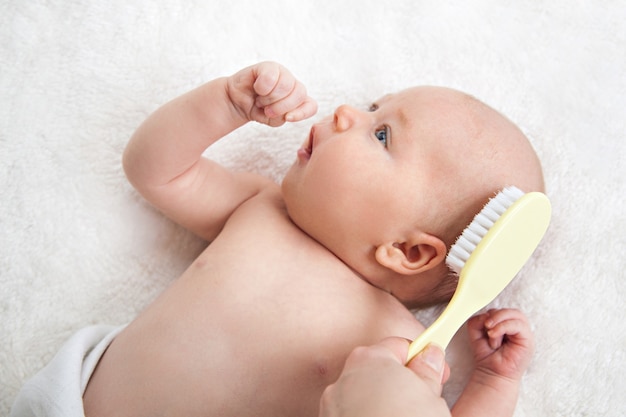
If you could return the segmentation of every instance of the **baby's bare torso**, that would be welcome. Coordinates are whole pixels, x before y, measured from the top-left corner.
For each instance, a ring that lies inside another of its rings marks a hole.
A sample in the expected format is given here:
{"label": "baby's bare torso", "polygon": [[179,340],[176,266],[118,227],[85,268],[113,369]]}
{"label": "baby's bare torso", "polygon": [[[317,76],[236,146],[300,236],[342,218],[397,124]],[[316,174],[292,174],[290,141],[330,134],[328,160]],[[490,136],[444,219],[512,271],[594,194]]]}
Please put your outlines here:
{"label": "baby's bare torso", "polygon": [[188,269],[185,273],[116,338],[101,360],[87,387],[84,397],[86,416],[108,416],[271,416],[316,416],[320,396],[324,388],[338,377],[348,353],[356,346],[374,343],[387,336],[415,338],[423,328],[406,309],[390,295],[368,284],[331,253],[308,237],[288,219],[277,188],[249,200],[232,215],[219,235]]}

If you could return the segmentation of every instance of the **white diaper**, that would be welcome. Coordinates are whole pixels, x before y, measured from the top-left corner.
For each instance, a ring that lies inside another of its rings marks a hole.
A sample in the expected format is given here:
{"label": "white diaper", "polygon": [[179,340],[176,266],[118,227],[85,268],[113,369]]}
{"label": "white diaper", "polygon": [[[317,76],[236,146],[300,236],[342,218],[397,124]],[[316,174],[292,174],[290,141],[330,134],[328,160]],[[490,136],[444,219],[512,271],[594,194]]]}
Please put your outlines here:
{"label": "white diaper", "polygon": [[113,339],[124,327],[98,325],[81,329],[70,338],[47,366],[25,383],[14,403],[9,417],[52,416],[65,417],[84,416],[82,397],[88,382],[100,358]]}

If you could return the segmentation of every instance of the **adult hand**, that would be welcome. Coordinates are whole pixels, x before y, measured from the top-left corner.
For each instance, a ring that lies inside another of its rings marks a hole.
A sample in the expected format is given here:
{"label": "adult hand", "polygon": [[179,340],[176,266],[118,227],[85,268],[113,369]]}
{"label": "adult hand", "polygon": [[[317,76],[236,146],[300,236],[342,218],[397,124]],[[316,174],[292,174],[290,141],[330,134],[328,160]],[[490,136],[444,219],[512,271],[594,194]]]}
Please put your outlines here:
{"label": "adult hand", "polygon": [[450,411],[441,396],[442,383],[447,379],[449,371],[445,363],[444,353],[436,346],[429,346],[404,367],[408,351],[409,341],[399,338],[389,338],[376,345],[357,348],[349,355],[341,375],[335,383],[327,387],[322,396],[320,404],[320,417],[380,417],[384,416],[395,417],[437,417],[450,416]]}

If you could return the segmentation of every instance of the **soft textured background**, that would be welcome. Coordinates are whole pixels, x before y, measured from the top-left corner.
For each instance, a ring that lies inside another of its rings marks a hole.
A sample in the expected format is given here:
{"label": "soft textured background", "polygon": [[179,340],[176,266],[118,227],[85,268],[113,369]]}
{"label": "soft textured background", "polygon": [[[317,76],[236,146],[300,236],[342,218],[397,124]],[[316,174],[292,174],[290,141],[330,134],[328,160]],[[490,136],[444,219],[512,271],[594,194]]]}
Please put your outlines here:
{"label": "soft textured background", "polygon": [[[626,3],[619,1],[510,1],[484,0],[468,2],[405,0],[380,2],[367,0],[265,1],[223,0],[108,0],[80,1],[3,0],[0,7],[0,415],[5,415],[23,380],[41,368],[73,331],[90,323],[126,323],[184,269],[204,244],[148,207],[128,185],[121,170],[120,155],[134,128],[158,105],[204,81],[233,72],[259,60],[271,59],[283,63],[305,82],[324,115],[343,102],[364,106],[384,93],[416,84],[445,85],[465,90],[501,110],[527,132],[543,162],[548,190],[554,206],[552,227],[536,256],[494,305],[519,307],[528,313],[536,332],[537,353],[524,381],[516,416],[618,416],[626,414],[626,328],[624,318],[626,231],[624,165],[626,130]],[[217,145],[210,153],[229,167],[253,169],[280,180],[308,131],[309,121],[276,130],[251,124]],[[444,393],[450,403],[456,398],[471,365],[462,331],[448,350],[454,374]],[[431,322],[437,310],[418,313],[421,319]],[[264,306],[249,306],[262,312]]]}

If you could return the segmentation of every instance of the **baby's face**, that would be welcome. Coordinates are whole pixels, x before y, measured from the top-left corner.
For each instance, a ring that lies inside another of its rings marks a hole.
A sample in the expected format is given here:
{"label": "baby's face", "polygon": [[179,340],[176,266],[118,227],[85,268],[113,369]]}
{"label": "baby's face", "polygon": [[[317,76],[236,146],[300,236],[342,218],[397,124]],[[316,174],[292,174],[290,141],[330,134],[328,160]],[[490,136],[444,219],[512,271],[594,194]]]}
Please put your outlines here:
{"label": "baby's face", "polygon": [[345,105],[339,107],[333,114],[313,126],[307,139],[298,152],[297,158],[283,181],[283,192],[290,216],[297,225],[349,264],[356,257],[368,256],[374,247],[386,239],[395,239],[398,232],[409,228],[423,212],[429,210],[430,191],[441,167],[438,163],[438,155],[446,149],[439,135],[433,133],[433,122],[437,121],[437,112],[446,110],[429,100],[431,90],[427,87],[418,87],[382,97],[368,109],[358,109]]}
{"label": "baby's face", "polygon": [[[514,184],[526,192],[543,190],[543,180],[539,160],[527,139],[515,125],[496,111],[464,93],[440,87],[415,87],[382,98],[374,103],[368,111],[342,105],[329,117],[314,125],[282,183],[283,196],[290,216],[294,223],[379,288],[390,289],[390,280],[399,281],[391,275],[383,279],[376,255],[376,247],[402,247],[416,231],[435,237],[447,245],[451,244],[487,200],[503,187]],[[429,286],[420,279],[406,299],[422,292],[427,295]]]}

